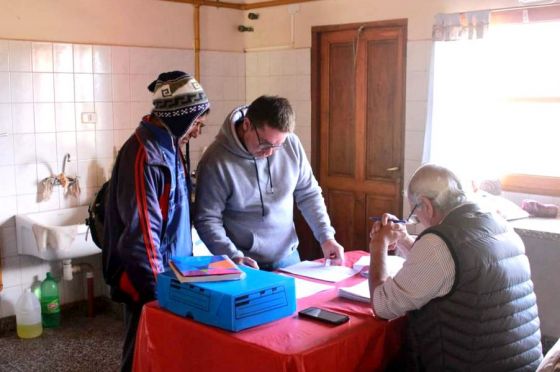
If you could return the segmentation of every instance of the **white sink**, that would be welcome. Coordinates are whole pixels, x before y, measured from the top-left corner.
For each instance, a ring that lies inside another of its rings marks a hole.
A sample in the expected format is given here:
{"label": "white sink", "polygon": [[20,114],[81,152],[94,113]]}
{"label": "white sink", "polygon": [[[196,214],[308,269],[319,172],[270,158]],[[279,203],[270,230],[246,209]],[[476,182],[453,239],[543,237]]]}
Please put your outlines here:
{"label": "white sink", "polygon": [[85,219],[88,213],[87,206],[43,212],[16,215],[17,245],[19,254],[36,256],[42,259],[50,261],[77,258],[101,253],[100,249],[95,245],[85,224]]}

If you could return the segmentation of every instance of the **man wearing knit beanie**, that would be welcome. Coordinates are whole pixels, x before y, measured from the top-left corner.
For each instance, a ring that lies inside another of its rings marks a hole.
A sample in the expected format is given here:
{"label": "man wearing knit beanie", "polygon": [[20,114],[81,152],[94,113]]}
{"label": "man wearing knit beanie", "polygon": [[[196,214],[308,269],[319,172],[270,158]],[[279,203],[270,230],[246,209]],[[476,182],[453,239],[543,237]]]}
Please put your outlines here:
{"label": "man wearing knit beanie", "polygon": [[195,135],[205,120],[210,107],[206,94],[198,82],[190,75],[181,71],[161,73],[147,88],[154,94],[152,113],[143,118],[136,130],[123,145],[117,157],[109,184],[105,210],[104,244],[102,256],[104,280],[111,288],[111,298],[125,304],[125,315],[126,331],[123,349],[122,371],[131,371],[137,327],[143,304],[154,299],[157,274],[168,268],[168,260],[172,255],[183,256],[192,255],[192,245],[190,211],[190,182],[188,165],[184,161],[180,143]]}

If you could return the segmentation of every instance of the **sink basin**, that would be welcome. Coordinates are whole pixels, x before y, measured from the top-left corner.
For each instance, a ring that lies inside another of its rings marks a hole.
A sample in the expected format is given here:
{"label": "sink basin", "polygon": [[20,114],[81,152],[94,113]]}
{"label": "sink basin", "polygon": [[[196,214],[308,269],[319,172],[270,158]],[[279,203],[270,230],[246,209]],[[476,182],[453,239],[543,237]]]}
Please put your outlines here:
{"label": "sink basin", "polygon": [[88,213],[87,206],[43,212],[16,215],[17,246],[19,254],[36,256],[44,260],[51,261],[76,258],[97,254],[102,252],[94,243],[84,223]]}

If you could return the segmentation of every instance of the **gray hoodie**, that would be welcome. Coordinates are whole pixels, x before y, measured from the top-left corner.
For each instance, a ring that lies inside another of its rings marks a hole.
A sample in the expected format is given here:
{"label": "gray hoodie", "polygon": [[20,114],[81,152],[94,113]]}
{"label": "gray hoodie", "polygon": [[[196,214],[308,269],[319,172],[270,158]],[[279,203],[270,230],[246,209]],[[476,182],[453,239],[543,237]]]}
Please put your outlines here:
{"label": "gray hoodie", "polygon": [[293,220],[293,211],[294,199],[316,238],[320,243],[334,238],[334,233],[319,186],[313,174],[303,148],[297,136],[292,133],[288,135],[282,149],[278,149],[269,158],[255,158],[242,145],[235,131],[235,123],[245,115],[248,107],[242,106],[232,111],[225,120],[220,131],[201,159],[198,168],[194,222],[197,231],[205,244],[213,254],[225,254],[232,258],[243,256],[251,257],[259,263],[272,264],[292,253],[298,246],[298,241]]}

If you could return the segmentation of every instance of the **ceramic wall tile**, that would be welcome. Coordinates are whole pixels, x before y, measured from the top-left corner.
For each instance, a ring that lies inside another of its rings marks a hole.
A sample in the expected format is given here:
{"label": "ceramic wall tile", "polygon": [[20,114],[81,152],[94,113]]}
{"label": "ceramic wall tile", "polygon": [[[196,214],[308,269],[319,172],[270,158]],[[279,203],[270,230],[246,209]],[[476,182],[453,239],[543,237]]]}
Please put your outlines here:
{"label": "ceramic wall tile", "polygon": [[26,102],[33,102],[33,84],[32,73],[22,72],[11,72],[10,75],[10,79],[11,101],[19,103]]}
{"label": "ceramic wall tile", "polygon": [[34,42],[32,44],[32,66],[34,72],[53,72],[53,48],[52,43]]}
{"label": "ceramic wall tile", "polygon": [[111,46],[101,46],[93,45],[93,73],[100,73],[107,74],[112,72],[112,67]]}
{"label": "ceramic wall tile", "polygon": [[[16,199],[13,194],[9,196],[4,196],[0,197],[0,205],[2,205],[2,208],[0,208],[0,225],[4,228],[11,227],[15,226],[15,220],[14,216],[17,212],[17,203]],[[15,170],[12,180],[15,185]]]}
{"label": "ceramic wall tile", "polygon": [[[2,174],[2,177],[0,177],[0,197],[4,197],[14,195],[16,195],[15,171],[15,167],[12,165],[8,165],[6,166],[0,166],[0,174]],[[0,220],[0,227],[2,223]]]}
{"label": "ceramic wall tile", "polygon": [[93,78],[94,86],[94,100],[97,102],[112,102],[112,76],[109,74],[95,74]]}
{"label": "ceramic wall tile", "polygon": [[[111,158],[113,155],[113,146],[114,148],[113,139],[113,131],[95,131],[96,141],[96,158]],[[97,186],[96,184],[93,186]]]}
{"label": "ceramic wall tile", "polygon": [[0,165],[14,165],[14,140],[13,135],[9,135],[4,137],[0,137]]}
{"label": "ceramic wall tile", "polygon": [[97,187],[97,175],[95,162],[88,160],[85,161],[79,161],[77,167],[78,169],[77,174],[80,180],[80,186],[82,189],[86,188]]}
{"label": "ceramic wall tile", "polygon": [[36,133],[52,132],[56,132],[55,111],[55,107],[54,103],[34,103],[34,115],[35,129]]}
{"label": "ceramic wall tile", "polygon": [[431,40],[416,40],[414,41],[409,41],[407,45],[407,59],[406,63],[407,71],[429,71],[432,51],[432,47],[433,43]]}
{"label": "ceramic wall tile", "polygon": [[270,74],[270,57],[268,52],[261,52],[257,53],[257,75],[260,76],[269,76]]}
{"label": "ceramic wall tile", "polygon": [[22,165],[18,165],[15,167],[16,181],[16,188],[18,194],[32,194],[37,192],[37,168],[36,164],[26,164]]}
{"label": "ceramic wall tile", "polygon": [[154,105],[150,102],[132,102],[131,105],[130,128],[135,128],[139,124],[143,117],[149,115]]}
{"label": "ceramic wall tile", "polygon": [[85,132],[76,132],[77,148],[77,154],[80,161],[84,160],[88,160],[95,159],[96,155],[96,150],[95,131],[87,131]]}
{"label": "ceramic wall tile", "polygon": [[[10,104],[6,104],[2,103],[0,105],[0,133],[5,133],[10,134],[13,132],[12,127],[12,116],[11,111],[12,109]],[[0,138],[4,138],[5,137],[0,137]]]}
{"label": "ceramic wall tile", "polygon": [[420,161],[422,160],[424,140],[424,131],[411,131],[407,130],[405,133],[405,160],[415,160]]}
{"label": "ceramic wall tile", "polygon": [[128,102],[113,102],[113,123],[114,129],[124,129],[132,127],[131,122],[131,104]]}
{"label": "ceramic wall tile", "polygon": [[29,194],[18,194],[16,198],[17,206],[17,214],[21,214],[38,212],[39,208],[36,199],[36,192]]}
{"label": "ceramic wall tile", "polygon": [[77,159],[76,138],[76,132],[61,132],[57,134],[57,158],[61,161],[66,153],[70,154],[72,159]]}
{"label": "ceramic wall tile", "polygon": [[125,47],[114,46],[111,48],[112,68],[112,74],[124,74],[130,72],[130,64],[129,49],[131,48]]}
{"label": "ceramic wall tile", "polygon": [[73,50],[74,72],[77,73],[93,73],[93,49],[91,45],[73,44]]}
{"label": "ceramic wall tile", "polygon": [[258,75],[258,53],[252,52],[245,54],[245,72],[247,77],[254,77]]}
{"label": "ceramic wall tile", "polygon": [[72,44],[68,44],[54,43],[53,48],[54,72],[62,72],[69,73],[73,72],[73,48]]}
{"label": "ceramic wall tile", "polygon": [[57,152],[56,133],[52,132],[53,133],[36,133],[36,145],[37,163],[44,163],[57,162]]}
{"label": "ceramic wall tile", "polygon": [[55,115],[56,131],[59,132],[76,131],[75,112],[75,107],[74,103],[70,102],[71,103],[55,103]]}
{"label": "ceramic wall tile", "polygon": [[123,102],[130,101],[130,74],[112,74],[113,94],[113,100],[119,102]]}
{"label": "ceramic wall tile", "polygon": [[32,57],[31,42],[25,41],[9,41],[9,48],[10,52],[9,61],[10,71],[32,72]]}
{"label": "ceramic wall tile", "polygon": [[14,164],[19,165],[24,164],[36,163],[35,141],[35,134],[13,134],[14,148]]}
{"label": "ceramic wall tile", "polygon": [[296,55],[296,68],[295,75],[311,75],[311,52],[309,48],[304,49],[298,49],[295,51]]}
{"label": "ceramic wall tile", "polygon": [[94,93],[93,74],[74,74],[75,94],[75,102],[93,102],[94,98]]}
{"label": "ceramic wall tile", "polygon": [[147,87],[153,80],[152,75],[146,74],[130,74],[130,100],[133,101],[151,102],[153,99],[153,93],[148,90]]}
{"label": "ceramic wall tile", "polygon": [[95,102],[95,110],[97,117],[96,130],[106,130],[113,129],[113,110],[111,102]]}
{"label": "ceramic wall tile", "polygon": [[419,131],[424,131],[426,123],[427,107],[427,101],[408,101],[406,104],[406,130]]}
{"label": "ceramic wall tile", "polygon": [[54,77],[52,73],[33,73],[33,90],[34,102],[54,102]]}
{"label": "ceramic wall tile", "polygon": [[0,40],[0,71],[9,71],[9,56],[10,52],[9,47],[9,41],[7,40]]}
{"label": "ceramic wall tile", "polygon": [[69,73],[55,73],[54,76],[55,98],[55,102],[74,102],[74,75]]}
{"label": "ceramic wall tile", "polygon": [[12,125],[14,133],[35,133],[34,120],[34,107],[32,103],[20,103],[12,105]]}
{"label": "ceramic wall tile", "polygon": [[26,288],[30,287],[33,283],[37,283],[45,279],[48,271],[48,266],[45,262],[38,258],[33,256],[21,256],[20,259],[21,277],[21,281],[22,287]]}
{"label": "ceramic wall tile", "polygon": [[7,103],[11,102],[10,76],[10,72],[0,72],[0,103]]}
{"label": "ceramic wall tile", "polygon": [[96,123],[88,122],[88,115],[95,112],[95,106],[93,102],[76,102],[75,107],[76,113],[75,111],[76,117],[76,131],[93,131],[96,127]]}
{"label": "ceramic wall tile", "polygon": [[427,101],[428,93],[429,71],[411,71],[407,73],[406,80],[406,101]]}

